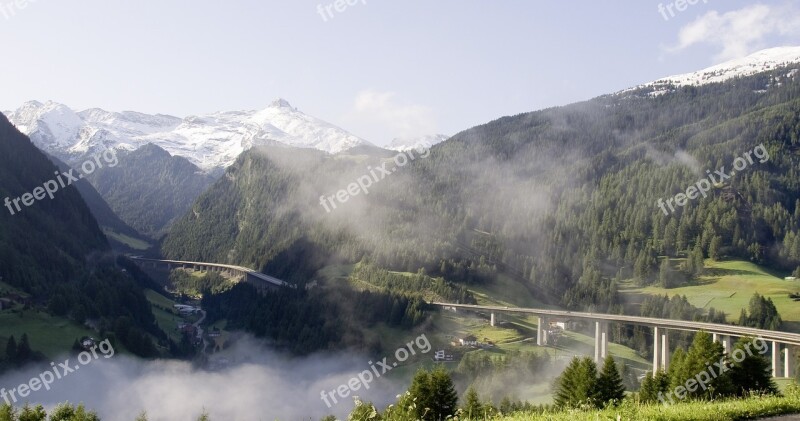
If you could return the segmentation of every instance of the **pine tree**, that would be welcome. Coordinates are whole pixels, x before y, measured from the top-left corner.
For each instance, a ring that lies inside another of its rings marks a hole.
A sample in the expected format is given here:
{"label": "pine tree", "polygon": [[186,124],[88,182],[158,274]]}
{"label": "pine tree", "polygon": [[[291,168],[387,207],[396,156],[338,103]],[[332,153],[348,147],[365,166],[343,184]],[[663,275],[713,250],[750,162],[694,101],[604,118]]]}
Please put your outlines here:
{"label": "pine tree", "polygon": [[30,361],[32,357],[32,352],[27,334],[23,332],[20,342],[17,347],[16,356],[16,360],[20,363],[24,363]]}
{"label": "pine tree", "polygon": [[575,357],[556,381],[554,396],[554,402],[556,406],[565,408],[576,407],[582,404],[598,405],[598,400],[596,387],[597,379],[597,372],[595,363],[590,358],[581,358]]}
{"label": "pine tree", "polygon": [[501,401],[499,409],[502,414],[505,415],[511,414],[514,410],[514,405],[508,396],[505,396]]}
{"label": "pine tree", "polygon": [[[20,409],[17,420],[24,421],[45,421],[47,418],[47,413],[41,405],[33,406],[27,404]],[[75,410],[68,404],[64,404],[59,406],[49,420],[59,420],[57,421],[71,420]],[[60,416],[58,413],[58,409],[63,407],[66,407],[68,411],[69,417]],[[99,417],[95,419],[99,421]],[[85,421],[81,419],[80,421]]]}
{"label": "pine tree", "polygon": [[709,255],[713,260],[718,261],[721,259],[721,255],[722,239],[720,236],[714,236],[711,240],[709,247]]}
{"label": "pine tree", "polygon": [[431,405],[431,411],[427,419],[438,421],[454,415],[457,411],[458,397],[456,390],[451,377],[444,367],[439,366],[430,373]]}
{"label": "pine tree", "polygon": [[13,335],[7,340],[6,351],[6,359],[9,361],[16,361],[17,355],[17,344],[14,336]]}
{"label": "pine tree", "polygon": [[[100,421],[99,417],[95,412],[89,411],[82,405],[75,407],[67,403],[64,403],[55,408],[51,414],[49,420],[52,421]],[[22,416],[19,420],[23,420]]]}
{"label": "pine tree", "polygon": [[735,344],[734,349],[730,355],[740,350],[745,356],[743,360],[739,362],[734,361],[728,373],[737,395],[743,396],[750,392],[773,394],[778,393],[778,389],[771,375],[771,362],[766,358],[756,352],[750,353],[746,350],[745,346],[753,342],[753,338],[743,337]]}
{"label": "pine tree", "polygon": [[701,248],[699,244],[693,248],[691,258],[693,261],[694,271],[692,274],[696,276],[702,274],[705,268],[704,263],[704,256]]}
{"label": "pine tree", "polygon": [[672,272],[669,258],[665,257],[662,261],[659,272],[659,282],[663,288],[671,288],[675,285],[672,284],[671,273]]}
{"label": "pine tree", "polygon": [[608,356],[605,360],[601,371],[596,383],[596,387],[599,403],[605,405],[612,404],[616,404],[622,401],[625,395],[625,388],[616,364],[612,356]]}
{"label": "pine tree", "polygon": [[749,322],[746,311],[743,307],[740,312],[738,323],[741,326],[749,326]]}
{"label": "pine tree", "polygon": [[670,373],[671,388],[674,389],[685,384],[689,379],[693,379],[700,373],[707,372],[711,369],[715,370],[714,375],[709,374],[711,380],[706,383],[706,388],[698,387],[693,391],[686,390],[686,397],[691,398],[700,398],[709,399],[719,395],[724,396],[733,393],[733,388],[727,373],[719,373],[720,369],[713,365],[724,358],[724,354],[722,344],[713,341],[709,333],[702,331],[696,333],[692,344],[685,356],[680,355],[680,360],[676,363],[674,358]]}
{"label": "pine tree", "polygon": [[474,387],[470,387],[467,391],[463,408],[464,412],[466,415],[467,419],[479,419],[483,417],[483,406],[476,391]]}
{"label": "pine tree", "polygon": [[638,397],[641,402],[645,403],[649,403],[654,402],[657,398],[657,393],[656,384],[652,372],[647,372],[642,382],[638,393]]}

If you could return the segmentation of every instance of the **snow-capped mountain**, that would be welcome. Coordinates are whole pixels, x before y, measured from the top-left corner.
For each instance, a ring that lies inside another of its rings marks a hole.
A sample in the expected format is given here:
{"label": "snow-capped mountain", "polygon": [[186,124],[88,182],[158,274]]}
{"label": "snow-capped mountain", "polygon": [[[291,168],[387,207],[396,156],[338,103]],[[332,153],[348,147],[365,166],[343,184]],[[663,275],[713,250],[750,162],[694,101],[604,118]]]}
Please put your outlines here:
{"label": "snow-capped mountain", "polygon": [[386,149],[393,150],[401,152],[414,149],[419,150],[429,149],[431,147],[448,139],[449,136],[441,134],[434,135],[427,135],[418,137],[404,138],[394,138],[386,147]]}
{"label": "snow-capped mountain", "polygon": [[42,150],[69,161],[109,148],[133,150],[151,142],[174,155],[185,157],[202,169],[208,171],[229,166],[244,151],[258,145],[283,144],[295,147],[313,148],[330,153],[338,153],[360,145],[370,145],[370,143],[334,125],[303,113],[290,105],[286,100],[277,99],[265,109],[253,111],[234,111],[182,118],[165,115],[152,115],[128,111],[122,112],[111,112],[96,108],[77,112],[64,105],[53,102],[42,103],[34,101],[26,103],[16,111],[7,114],[10,120]]}
{"label": "snow-capped mountain", "polygon": [[762,50],[742,58],[732,60],[695,72],[670,76],[620,92],[624,93],[635,89],[652,87],[656,89],[649,94],[654,96],[667,92],[675,87],[690,86],[698,86],[713,83],[723,82],[737,77],[748,76],[758,73],[771,70],[793,64],[800,63],[800,46],[789,46],[787,47],[779,47]]}

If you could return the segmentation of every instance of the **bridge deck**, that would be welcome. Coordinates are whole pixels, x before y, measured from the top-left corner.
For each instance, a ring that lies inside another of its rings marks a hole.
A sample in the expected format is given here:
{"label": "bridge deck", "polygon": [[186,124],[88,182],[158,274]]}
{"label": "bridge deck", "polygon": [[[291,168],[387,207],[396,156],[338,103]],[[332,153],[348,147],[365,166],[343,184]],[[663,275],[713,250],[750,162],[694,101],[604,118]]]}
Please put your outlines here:
{"label": "bridge deck", "polygon": [[450,307],[463,309],[489,311],[499,313],[516,313],[589,320],[614,322],[688,331],[705,331],[713,333],[735,336],[761,337],[765,340],[798,346],[800,342],[800,334],[730,325],[656,318],[633,316],[553,310],[528,308],[516,308],[444,303],[436,302],[430,304],[439,307]]}

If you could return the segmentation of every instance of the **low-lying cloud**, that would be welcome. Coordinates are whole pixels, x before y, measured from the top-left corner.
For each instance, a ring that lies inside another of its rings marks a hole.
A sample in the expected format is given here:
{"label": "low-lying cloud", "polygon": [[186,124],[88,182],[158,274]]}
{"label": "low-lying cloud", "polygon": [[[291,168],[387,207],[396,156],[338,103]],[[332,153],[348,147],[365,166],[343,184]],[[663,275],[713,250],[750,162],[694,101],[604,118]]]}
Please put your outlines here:
{"label": "low-lying cloud", "polygon": [[[99,414],[104,421],[132,421],[145,409],[150,421],[195,420],[205,409],[213,421],[264,420],[317,420],[331,413],[343,419],[353,406],[352,399],[328,409],[320,397],[321,390],[331,390],[366,368],[369,358],[359,355],[320,355],[302,358],[290,358],[267,349],[256,340],[246,339],[240,341],[230,349],[212,357],[213,364],[226,363],[224,368],[206,370],[194,368],[190,362],[164,360],[145,361],[121,355],[108,360],[102,359],[84,367],[78,372],[54,383],[51,390],[32,393],[28,399],[32,402],[50,408],[61,402],[82,403]],[[408,385],[380,378],[369,390],[359,394],[361,398],[381,405],[390,404]],[[38,366],[0,377],[0,387],[10,388],[27,381],[42,370]]]}

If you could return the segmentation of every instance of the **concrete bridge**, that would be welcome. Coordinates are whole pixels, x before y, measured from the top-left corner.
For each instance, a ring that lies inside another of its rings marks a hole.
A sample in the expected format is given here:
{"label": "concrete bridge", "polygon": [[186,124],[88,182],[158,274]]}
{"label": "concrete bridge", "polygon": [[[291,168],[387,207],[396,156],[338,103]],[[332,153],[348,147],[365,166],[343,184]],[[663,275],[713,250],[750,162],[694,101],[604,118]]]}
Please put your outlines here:
{"label": "concrete bridge", "polygon": [[653,332],[653,371],[667,370],[670,360],[670,355],[667,330],[690,331],[705,331],[711,333],[715,342],[721,342],[726,352],[732,352],[733,337],[745,337],[760,338],[771,344],[772,376],[777,377],[793,378],[795,374],[795,353],[800,344],[800,334],[721,324],[632,316],[526,308],[518,308],[442,303],[430,303],[436,307],[490,312],[490,322],[493,327],[498,313],[533,315],[538,316],[537,345],[546,345],[548,330],[542,328],[552,320],[583,320],[595,323],[595,361],[599,362],[608,355],[608,323],[618,323],[651,327]]}
{"label": "concrete bridge", "polygon": [[169,260],[150,259],[138,257],[129,257],[143,266],[158,267],[166,267],[169,269],[181,268],[207,272],[217,272],[232,277],[238,277],[255,286],[259,291],[263,291],[283,287],[294,287],[292,284],[270,276],[266,275],[245,267],[223,264],[200,262]]}

